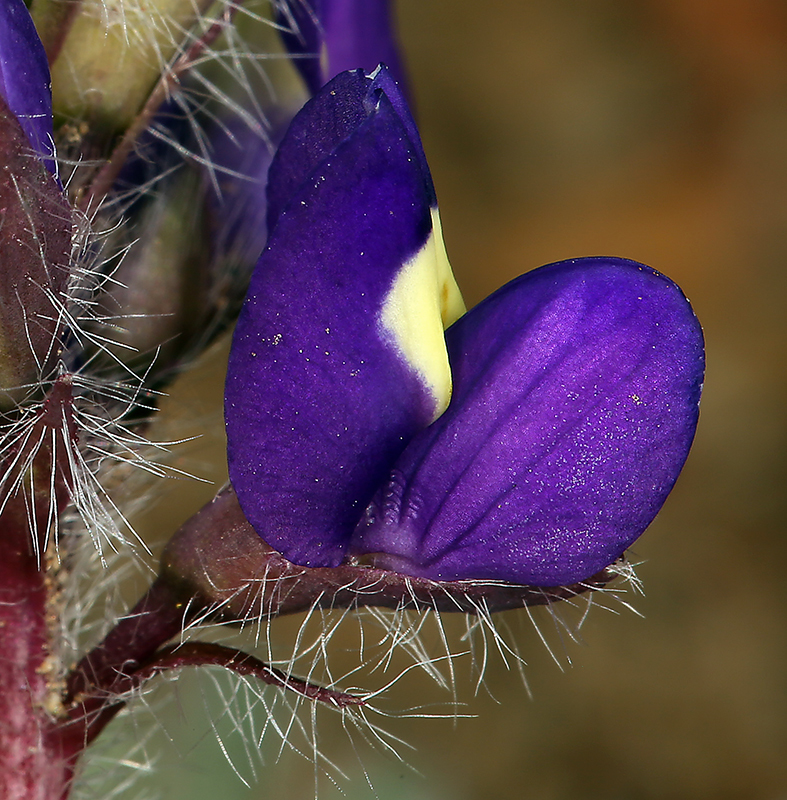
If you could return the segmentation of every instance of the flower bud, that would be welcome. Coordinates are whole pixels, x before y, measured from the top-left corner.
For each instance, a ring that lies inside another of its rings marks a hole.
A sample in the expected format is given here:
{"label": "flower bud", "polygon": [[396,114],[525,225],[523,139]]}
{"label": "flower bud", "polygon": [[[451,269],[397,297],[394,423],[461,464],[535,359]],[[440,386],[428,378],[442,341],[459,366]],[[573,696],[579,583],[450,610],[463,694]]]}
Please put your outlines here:
{"label": "flower bud", "polygon": [[0,239],[0,407],[5,407],[30,391],[30,385],[38,382],[59,351],[59,307],[68,278],[72,223],[71,211],[56,181],[30,149],[30,143],[15,115],[11,113],[4,99],[0,96],[0,211],[2,215],[2,235]]}
{"label": "flower bud", "polygon": [[[120,0],[103,0],[99,2],[81,2],[73,15],[60,20],[62,5],[40,0],[32,6],[33,18],[48,40],[47,49],[54,60],[51,65],[55,115],[70,120],[86,121],[94,131],[110,134],[122,131],[133,121],[159,78],[179,51],[190,44],[189,32],[211,4],[211,0],[157,0],[147,3],[131,3]],[[54,14],[61,24],[53,26],[51,19]]]}
{"label": "flower bud", "polygon": [[34,151],[39,154],[50,171],[55,172],[53,141],[51,86],[48,64],[44,50],[29,13],[22,0],[5,0],[0,6],[0,94],[4,98],[9,110],[15,115]]}
{"label": "flower bud", "polygon": [[135,240],[115,271],[101,302],[104,312],[114,328],[112,352],[135,370],[146,371],[152,365],[147,377],[154,382],[169,373],[176,372],[180,362],[195,345],[195,341],[206,337],[211,309],[208,302],[207,243],[199,200],[201,189],[201,174],[192,164],[183,166],[158,184],[153,194],[138,201],[142,208],[131,216],[131,224],[121,229],[122,235]]}

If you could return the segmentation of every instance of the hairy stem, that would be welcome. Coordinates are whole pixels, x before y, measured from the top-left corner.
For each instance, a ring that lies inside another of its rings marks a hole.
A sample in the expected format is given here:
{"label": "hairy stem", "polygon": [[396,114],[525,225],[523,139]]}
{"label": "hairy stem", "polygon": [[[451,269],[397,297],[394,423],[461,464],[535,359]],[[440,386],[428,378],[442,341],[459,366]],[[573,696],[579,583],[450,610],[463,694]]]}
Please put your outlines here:
{"label": "hairy stem", "polygon": [[342,708],[354,705],[363,705],[365,701],[362,697],[315,684],[289,675],[251,655],[237,649],[213,643],[201,642],[190,642],[182,645],[166,648],[137,672],[140,681],[166,671],[192,666],[219,666],[229,670],[240,676],[256,678],[267,684],[295,692],[311,700],[315,700]]}
{"label": "hairy stem", "polygon": [[[71,754],[64,749],[56,732],[57,718],[62,713],[59,659],[53,643],[58,632],[58,563],[52,542],[51,529],[58,512],[66,503],[65,477],[46,446],[32,453],[21,482],[4,497],[0,517],[0,537],[3,547],[0,563],[0,796],[5,800],[51,800],[68,796]],[[37,429],[47,429],[45,410],[37,423]]]}
{"label": "hairy stem", "polygon": [[69,676],[66,688],[66,703],[79,702],[81,694],[111,693],[144,663],[149,660],[157,650],[182,631],[185,623],[186,610],[173,589],[161,580],[156,580],[147,592],[129,613],[122,617],[101,643],[83,658]]}
{"label": "hairy stem", "polygon": [[77,740],[85,746],[94,740],[125,705],[130,694],[157,675],[189,667],[221,667],[243,677],[250,677],[279,688],[292,691],[307,698],[340,708],[364,705],[363,697],[343,692],[293,677],[249,654],[234,648],[207,642],[189,642],[163,648],[145,664],[115,682],[111,693],[95,690],[94,694],[85,696],[70,709],[68,721],[61,728],[61,734],[65,740]]}

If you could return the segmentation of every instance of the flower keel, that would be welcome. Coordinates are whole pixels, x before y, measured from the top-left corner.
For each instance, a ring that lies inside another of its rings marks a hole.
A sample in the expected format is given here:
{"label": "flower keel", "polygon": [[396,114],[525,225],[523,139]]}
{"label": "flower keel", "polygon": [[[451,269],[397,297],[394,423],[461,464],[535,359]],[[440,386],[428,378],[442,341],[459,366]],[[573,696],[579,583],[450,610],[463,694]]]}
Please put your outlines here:
{"label": "flower keel", "polygon": [[449,410],[431,427],[416,436],[394,466],[389,482],[380,489],[354,534],[352,548],[357,553],[383,553],[371,559],[378,565],[437,580],[494,579],[540,586],[555,586],[584,580],[615,561],[648,526],[667,497],[687,457],[696,427],[704,364],[702,332],[688,302],[676,285],[649,267],[620,259],[588,258],[549,265],[512,281],[462,318],[446,333],[456,389]]}

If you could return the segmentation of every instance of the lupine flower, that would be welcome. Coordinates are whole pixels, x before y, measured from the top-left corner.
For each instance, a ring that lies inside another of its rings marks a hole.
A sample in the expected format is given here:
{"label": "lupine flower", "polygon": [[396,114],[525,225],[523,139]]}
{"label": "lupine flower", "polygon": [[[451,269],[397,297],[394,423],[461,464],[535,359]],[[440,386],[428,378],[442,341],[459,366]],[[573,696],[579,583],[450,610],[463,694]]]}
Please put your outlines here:
{"label": "lupine flower", "polygon": [[295,563],[327,568],[355,558],[411,575],[437,580],[490,579],[550,587],[585,580],[617,559],[649,525],[668,495],[685,461],[696,427],[704,363],[702,332],[687,300],[675,284],[645,265],[614,258],[581,259],[545,266],[513,281],[450,326],[444,341],[441,322],[451,323],[461,311],[432,209],[435,196],[419,139],[397,87],[382,67],[374,73],[346,72],[333,79],[296,117],[271,168],[268,196],[271,237],[258,263],[233,341],[225,395],[230,476],[245,514],[262,538]]}
{"label": "lupine flower", "polygon": [[[70,169],[67,201],[55,167],[48,62],[23,0],[6,0],[0,7],[0,403],[2,410],[0,517],[4,556],[0,563],[0,796],[65,799],[84,750],[134,692],[153,676],[186,666],[218,666],[343,710],[363,707],[371,696],[339,691],[326,665],[327,687],[291,674],[313,648],[294,653],[286,673],[232,647],[179,636],[207,620],[245,621],[322,608],[462,611],[489,621],[491,611],[553,602],[603,587],[619,570],[613,563],[655,516],[681,469],[696,423],[703,360],[700,327],[679,288],[651,269],[622,259],[580,259],[528,272],[467,313],[445,254],[435,191],[418,132],[408,108],[386,0],[289,0],[273,10],[312,98],[284,132],[305,92],[295,71],[262,100],[240,52],[242,3],[176,0],[139,6],[35,1],[31,6],[53,68],[59,149]],[[266,239],[236,331],[225,394],[232,484],[176,531],[164,550],[160,572],[134,608],[113,621],[102,642],[81,650],[84,630],[61,636],[60,618],[93,611],[75,560],[92,539],[92,563],[103,564],[106,540],[122,551],[124,515],[106,487],[126,480],[130,466],[164,474],[146,455],[145,429],[158,389],[234,318],[249,271]],[[194,67],[211,59],[235,81],[234,89]],[[418,645],[411,646],[418,665],[433,668]]]}

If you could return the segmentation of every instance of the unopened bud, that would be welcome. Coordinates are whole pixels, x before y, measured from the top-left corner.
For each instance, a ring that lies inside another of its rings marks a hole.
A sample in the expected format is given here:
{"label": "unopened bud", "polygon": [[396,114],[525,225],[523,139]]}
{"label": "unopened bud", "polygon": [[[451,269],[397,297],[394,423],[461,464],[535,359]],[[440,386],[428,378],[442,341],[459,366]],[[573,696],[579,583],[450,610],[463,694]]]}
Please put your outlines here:
{"label": "unopened bud", "polygon": [[52,15],[62,15],[61,8],[47,0],[39,0],[33,4],[32,13],[50,54],[55,114],[70,120],[82,120],[109,133],[122,131],[133,121],[159,78],[179,51],[190,44],[189,32],[211,4],[211,0],[158,0],[151,2],[120,0],[84,1],[71,17],[56,20],[60,26],[51,24]]}
{"label": "unopened bud", "polygon": [[71,211],[56,181],[32,151],[20,124],[0,96],[0,215],[2,219],[2,234],[0,238],[0,409],[17,400],[41,377],[58,350],[59,307],[68,276],[72,223]]}

